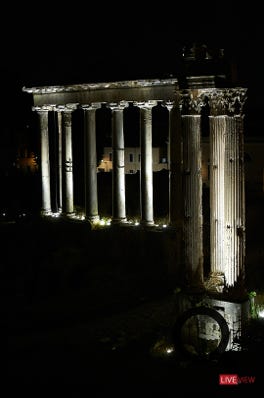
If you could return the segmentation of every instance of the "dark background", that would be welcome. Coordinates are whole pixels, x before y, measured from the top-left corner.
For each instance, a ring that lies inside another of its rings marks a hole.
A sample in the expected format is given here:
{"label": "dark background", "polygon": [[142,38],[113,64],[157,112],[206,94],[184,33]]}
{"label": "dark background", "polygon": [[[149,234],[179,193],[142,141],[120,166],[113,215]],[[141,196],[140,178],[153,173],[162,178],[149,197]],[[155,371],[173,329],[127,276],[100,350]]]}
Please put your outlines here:
{"label": "dark background", "polygon": [[[245,137],[263,137],[263,128],[262,115],[264,110],[262,94],[264,88],[262,46],[263,31],[262,11],[257,4],[246,5],[234,2],[165,2],[147,3],[131,1],[120,4],[108,2],[81,2],[69,4],[50,1],[34,5],[20,4],[7,4],[1,13],[2,21],[0,25],[0,49],[1,53],[0,72],[2,77],[0,114],[1,118],[1,174],[6,182],[6,176],[15,173],[15,162],[18,155],[18,148],[25,145],[39,156],[40,147],[36,112],[32,112],[33,99],[31,95],[22,91],[22,87],[28,87],[100,82],[140,79],[160,79],[174,77],[180,79],[185,72],[182,54],[184,47],[191,48],[194,43],[198,45],[205,44],[213,55],[219,49],[224,49],[224,62],[214,65],[216,72],[227,74],[227,85],[248,87],[248,98],[245,109]],[[8,182],[8,188],[3,192],[11,191],[11,197],[18,197],[25,183],[16,172],[16,182]],[[3,198],[4,208],[9,199]],[[127,130],[134,132],[134,126]],[[13,186],[18,190],[13,193]]]}
{"label": "dark background", "polygon": [[[9,387],[18,386],[47,385],[50,381],[49,396],[54,390],[54,381],[61,388],[64,384],[94,382],[108,393],[115,390],[109,385],[117,381],[122,387],[122,397],[127,396],[131,385],[137,387],[137,395],[144,385],[153,392],[160,386],[164,396],[164,389],[170,390],[170,397],[179,393],[179,387],[184,390],[205,391],[217,389],[219,373],[257,376],[257,388],[262,382],[262,373],[257,364],[263,352],[263,327],[250,333],[252,348],[246,356],[224,356],[220,363],[188,362],[176,363],[153,362],[147,351],[173,320],[173,311],[166,301],[159,306],[160,299],[171,286],[175,287],[174,280],[167,281],[163,273],[166,265],[166,246],[158,233],[138,234],[132,230],[111,232],[106,229],[88,233],[86,224],[44,222],[28,223],[2,224],[4,240],[1,263],[4,274],[1,282],[7,298],[9,335]],[[263,110],[262,92],[264,87],[263,34],[263,14],[261,4],[226,2],[183,1],[145,3],[132,1],[120,2],[45,2],[5,4],[1,12],[0,35],[1,113],[2,162],[13,162],[18,139],[22,132],[30,135],[30,140],[38,142],[38,130],[34,128],[31,96],[22,92],[22,87],[99,82],[133,79],[177,77],[181,71],[181,59],[182,47],[202,42],[213,48],[225,48],[226,63],[233,66],[234,85],[248,87],[246,135],[257,136],[263,134],[262,114]],[[258,199],[247,200],[249,225],[247,229],[247,284],[249,288],[263,290],[263,270],[261,233],[254,231],[261,223],[263,196]],[[32,179],[10,176],[11,195],[6,194],[7,189],[2,185],[2,197],[12,198],[15,211],[21,204],[15,200],[25,196],[27,206],[39,213],[40,198],[35,196],[30,199],[24,193],[32,189]],[[124,328],[124,348],[112,350]],[[138,305],[139,311],[125,316],[126,309]],[[137,304],[150,302],[149,314]],[[111,313],[116,314],[109,323],[103,321]],[[34,391],[34,397],[42,395],[39,388]]]}
{"label": "dark background", "polygon": [[[100,81],[110,81],[132,79],[178,77],[180,70],[180,61],[183,47],[195,43],[204,43],[213,48],[224,48],[226,60],[233,65],[235,83],[249,88],[251,120],[260,119],[259,115],[262,108],[262,90],[264,86],[263,74],[262,45],[263,30],[262,13],[258,5],[229,2],[166,2],[147,3],[128,1],[120,4],[112,2],[82,2],[67,4],[61,2],[41,3],[30,6],[24,3],[7,5],[2,12],[2,21],[0,29],[1,45],[1,60],[0,69],[2,80],[1,111],[5,124],[9,124],[12,115],[12,123],[25,124],[30,113],[31,101],[30,95],[21,92],[23,87],[64,84],[86,83]],[[259,124],[255,122],[253,135],[259,134]]]}

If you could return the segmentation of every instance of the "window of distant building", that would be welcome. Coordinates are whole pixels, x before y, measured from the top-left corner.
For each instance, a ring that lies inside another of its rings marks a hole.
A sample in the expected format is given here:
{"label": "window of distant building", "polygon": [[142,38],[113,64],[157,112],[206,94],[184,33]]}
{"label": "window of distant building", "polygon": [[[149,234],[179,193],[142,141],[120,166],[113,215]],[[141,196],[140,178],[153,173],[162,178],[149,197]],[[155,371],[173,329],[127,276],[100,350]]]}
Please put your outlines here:
{"label": "window of distant building", "polygon": [[134,157],[132,153],[130,153],[129,156],[129,162],[133,162],[134,161]]}

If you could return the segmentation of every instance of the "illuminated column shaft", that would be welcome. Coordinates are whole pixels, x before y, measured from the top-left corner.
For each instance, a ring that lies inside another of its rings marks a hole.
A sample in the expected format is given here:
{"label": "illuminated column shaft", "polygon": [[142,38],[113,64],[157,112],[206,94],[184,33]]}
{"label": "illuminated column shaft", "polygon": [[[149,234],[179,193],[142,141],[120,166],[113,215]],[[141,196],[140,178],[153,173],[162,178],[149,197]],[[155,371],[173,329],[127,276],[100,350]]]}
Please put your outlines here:
{"label": "illuminated column shaft", "polygon": [[140,135],[141,157],[140,185],[141,187],[141,224],[146,225],[154,225],[153,192],[153,178],[152,161],[153,163],[152,154],[152,105],[147,103],[143,105],[140,105]]}
{"label": "illuminated column shaft", "polygon": [[210,119],[210,157],[211,161],[210,178],[211,245],[211,271],[209,280],[206,284],[209,290],[223,292],[224,288],[237,287],[243,287],[244,279],[245,237],[245,208],[244,153],[243,122],[242,110],[246,99],[246,89],[217,89],[208,93],[211,114]]}
{"label": "illuminated column shaft", "polygon": [[74,202],[73,179],[73,170],[72,147],[72,109],[68,109],[65,107],[62,113],[62,158],[63,172],[62,187],[63,191],[62,202],[62,211],[66,214],[70,214],[74,212]]}
{"label": "illuminated column shaft", "polygon": [[172,103],[166,103],[166,106],[169,112],[169,145],[168,149],[169,153],[168,155],[169,167],[169,223],[171,226],[178,227],[179,233],[182,225],[182,147],[181,124],[181,120],[180,111],[179,107]]}
{"label": "illuminated column shaft", "polygon": [[62,116],[60,111],[57,111],[57,118],[58,138],[58,205],[60,212],[62,209]]}
{"label": "illuminated column shaft", "polygon": [[113,105],[109,104],[112,110],[112,150],[113,158],[112,181],[112,221],[116,223],[125,222],[126,220],[126,209],[125,186],[125,174],[124,143],[123,118],[123,108],[118,105]]}
{"label": "illuminated column shaft", "polygon": [[51,203],[50,180],[50,171],[49,148],[49,142],[48,119],[48,110],[41,108],[35,108],[39,116],[40,129],[41,139],[41,171],[42,193],[42,212],[44,215],[51,213]]}
{"label": "illuminated column shaft", "polygon": [[59,178],[58,171],[58,142],[57,123],[56,106],[50,105],[52,109],[50,116],[51,121],[49,131],[49,145],[50,167],[50,180],[51,202],[51,209],[53,213],[58,213],[59,209],[58,197],[59,191],[58,182]]}
{"label": "illuminated column shaft", "polygon": [[86,219],[93,221],[99,219],[98,210],[98,201],[97,178],[97,163],[96,140],[96,109],[100,106],[81,106],[84,110],[84,136],[85,146],[84,150],[85,168],[84,172],[85,178],[85,215]]}
{"label": "illuminated column shaft", "polygon": [[245,195],[245,180],[244,157],[244,126],[243,117],[244,116],[240,115],[235,117],[238,142],[239,150],[238,148],[239,156],[238,172],[237,185],[238,183],[237,189],[239,193],[238,210],[237,236],[238,240],[238,254],[237,275],[240,285],[244,286],[245,276],[245,265],[246,243],[246,237],[245,233],[246,229],[246,218]]}
{"label": "illuminated column shaft", "polygon": [[227,116],[209,116],[210,126],[210,244],[211,250],[210,254],[211,260],[211,277],[214,276],[214,277],[224,275],[226,266],[225,261],[225,205],[224,207],[225,199],[225,146],[227,122]]}
{"label": "illuminated column shaft", "polygon": [[203,283],[203,243],[202,190],[201,161],[201,119],[200,115],[182,115],[183,144],[183,174],[184,196],[184,236],[186,273],[187,283],[190,287],[200,287]]}
{"label": "illuminated column shaft", "polygon": [[243,145],[243,137],[239,117],[227,117],[227,124],[226,145],[225,168],[225,224],[226,244],[225,263],[226,267],[225,272],[225,278],[227,287],[232,286],[237,282],[239,277],[243,276],[244,238],[244,234],[243,233],[245,224],[244,215],[244,192],[243,161],[241,149]]}

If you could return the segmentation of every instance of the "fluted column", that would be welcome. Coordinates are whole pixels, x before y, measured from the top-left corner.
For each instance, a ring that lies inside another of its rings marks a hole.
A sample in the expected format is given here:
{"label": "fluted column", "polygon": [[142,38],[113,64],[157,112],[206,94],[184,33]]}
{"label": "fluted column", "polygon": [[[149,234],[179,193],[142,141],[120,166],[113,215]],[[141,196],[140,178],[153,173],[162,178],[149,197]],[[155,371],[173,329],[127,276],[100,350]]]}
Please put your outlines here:
{"label": "fluted column", "polygon": [[198,289],[202,287],[203,283],[203,225],[202,202],[201,147],[201,118],[200,114],[201,102],[199,98],[195,98],[191,90],[186,93],[183,93],[181,98],[182,108],[182,123],[183,145],[183,179],[184,205],[184,223],[183,230],[184,252],[186,271],[186,283],[191,288]]}
{"label": "fluted column", "polygon": [[111,103],[108,105],[112,111],[112,150],[113,158],[112,181],[112,222],[117,223],[126,222],[126,208],[125,185],[125,163],[124,152],[125,148],[124,143],[123,112],[124,108],[129,104],[126,102],[121,102],[119,103]]}
{"label": "fluted column", "polygon": [[225,206],[225,163],[226,139],[228,124],[227,116],[209,116],[210,130],[210,248],[211,277],[217,278],[220,284],[223,278],[225,273]]}
{"label": "fluted column", "polygon": [[51,108],[47,106],[41,107],[33,107],[33,110],[36,111],[39,117],[40,133],[41,155],[41,175],[42,197],[42,207],[41,211],[43,215],[47,215],[51,213],[51,203],[50,180],[50,170],[49,147],[49,141],[48,118],[49,112]]}
{"label": "fluted column", "polygon": [[211,170],[210,174],[211,246],[211,271],[207,285],[209,290],[220,292],[235,286],[239,287],[243,286],[244,278],[245,234],[245,203],[244,180],[244,158],[243,117],[242,112],[245,100],[246,89],[216,89],[208,92],[210,108],[210,148]]}
{"label": "fluted column", "polygon": [[74,212],[74,202],[73,179],[73,169],[72,146],[72,113],[76,108],[76,104],[68,104],[63,108],[62,115],[62,167],[63,165],[62,186],[63,193],[62,200],[62,212],[67,215]]}
{"label": "fluted column", "polygon": [[152,139],[152,107],[157,105],[157,101],[147,101],[149,102],[138,103],[134,104],[140,108],[140,136],[141,158],[140,180],[141,194],[141,225],[153,225],[154,223],[153,193],[153,170]]}
{"label": "fluted column", "polygon": [[237,273],[237,282],[240,286],[244,287],[245,277],[245,266],[246,244],[246,214],[245,191],[245,180],[244,145],[244,115],[242,114],[244,105],[246,98],[244,97],[241,102],[242,102],[242,107],[240,111],[240,115],[235,115],[236,129],[238,140],[238,162],[237,173],[238,177],[236,181],[237,181],[238,201],[238,221],[237,226],[238,248]]}
{"label": "fluted column", "polygon": [[226,285],[228,289],[244,279],[244,263],[245,241],[245,237],[244,233],[245,229],[245,201],[244,190],[243,155],[241,149],[243,146],[243,139],[241,121],[238,116],[228,118],[228,132],[226,141],[225,174],[225,217],[226,239],[226,251],[225,262],[226,266],[225,275]]}
{"label": "fluted column", "polygon": [[84,152],[85,171],[84,169],[85,181],[85,216],[87,220],[94,221],[99,219],[98,210],[98,201],[97,178],[97,162],[96,139],[96,109],[101,107],[100,103],[95,103],[90,105],[83,105],[82,108],[84,111],[84,141],[85,145]]}

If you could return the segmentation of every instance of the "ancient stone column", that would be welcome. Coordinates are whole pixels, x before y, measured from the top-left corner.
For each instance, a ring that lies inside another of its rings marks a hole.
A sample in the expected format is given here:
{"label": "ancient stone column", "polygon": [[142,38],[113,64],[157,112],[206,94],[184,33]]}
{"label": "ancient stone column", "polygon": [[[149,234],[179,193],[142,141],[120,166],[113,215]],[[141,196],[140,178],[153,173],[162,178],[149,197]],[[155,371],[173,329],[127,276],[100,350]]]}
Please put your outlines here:
{"label": "ancient stone column", "polygon": [[210,237],[211,243],[211,270],[209,279],[206,285],[209,290],[220,292],[235,286],[243,287],[244,277],[245,233],[245,203],[244,180],[244,157],[243,118],[242,111],[245,100],[246,89],[216,89],[208,92],[210,108],[210,202],[211,219],[210,223],[211,233]]}
{"label": "ancient stone column", "polygon": [[96,139],[96,109],[101,107],[101,103],[94,103],[90,105],[82,105],[82,109],[84,110],[84,140],[85,144],[84,153],[85,171],[84,169],[85,181],[85,215],[86,219],[90,221],[94,221],[99,219],[98,210],[98,201],[97,178],[97,162]]}
{"label": "ancient stone column", "polygon": [[59,181],[58,148],[58,137],[57,124],[56,105],[50,104],[51,110],[49,120],[50,118],[49,129],[49,145],[50,167],[50,181],[51,201],[51,205],[52,213],[59,213]]}
{"label": "ancient stone column", "polygon": [[189,90],[181,94],[182,114],[183,157],[183,172],[184,212],[183,231],[184,257],[186,269],[186,283],[189,288],[194,289],[200,289],[203,285],[203,225],[202,202],[201,147],[201,120],[200,111],[202,103],[199,97],[195,96],[196,92]]}
{"label": "ancient stone column", "polygon": [[123,111],[126,106],[128,106],[128,102],[122,102],[118,103],[111,103],[108,105],[112,111],[112,153],[113,158],[112,181],[112,223],[119,223],[126,222],[126,207],[125,184],[125,163],[124,152],[125,148],[124,143],[123,115]]}
{"label": "ancient stone column", "polygon": [[242,288],[242,290],[244,289],[245,279],[245,266],[246,244],[246,220],[245,187],[245,183],[244,152],[244,117],[243,112],[244,106],[246,99],[246,92],[244,92],[244,96],[241,92],[239,98],[241,106],[240,110],[240,114],[235,115],[236,131],[237,136],[238,140],[238,158],[237,177],[236,181],[237,183],[236,187],[238,194],[238,203],[237,210],[238,214],[237,233],[238,244],[237,245],[238,249],[237,266],[237,279],[235,282],[237,286]]}
{"label": "ancient stone column", "polygon": [[157,101],[149,101],[141,103],[137,102],[136,104],[140,109],[140,135],[141,157],[140,181],[141,193],[141,224],[146,226],[154,224],[153,192],[153,188],[152,147],[152,107],[157,105]]}
{"label": "ancient stone column", "polygon": [[169,228],[167,229],[166,240],[167,246],[168,272],[178,277],[179,273],[183,268],[182,244],[183,238],[182,234],[183,232],[183,203],[182,180],[182,143],[181,116],[178,98],[174,101],[165,101],[164,104],[168,109],[169,123],[168,155],[169,183]]}
{"label": "ancient stone column", "polygon": [[59,211],[62,211],[62,116],[61,109],[60,107],[56,107],[57,120],[57,124],[58,144],[58,203]]}
{"label": "ancient stone column", "polygon": [[178,102],[177,103],[168,101],[164,103],[169,112],[169,137],[168,152],[169,174],[169,225],[173,227],[179,227],[176,229],[181,229],[182,219],[182,143],[181,120],[180,110]]}
{"label": "ancient stone column", "polygon": [[214,278],[215,283],[218,279],[218,286],[217,291],[221,291],[224,285],[225,263],[225,182],[225,163],[226,141],[226,131],[228,122],[226,116],[221,115],[219,116],[209,116],[210,130],[210,254],[211,272],[210,279]]}
{"label": "ancient stone column", "polygon": [[63,168],[62,183],[62,188],[63,192],[62,199],[62,212],[67,215],[73,214],[74,210],[74,201],[73,178],[73,170],[72,147],[72,113],[76,108],[76,104],[68,104],[63,108],[62,115],[62,164]]}
{"label": "ancient stone column", "polygon": [[51,203],[50,180],[50,171],[49,148],[49,140],[48,119],[48,115],[51,108],[47,106],[43,106],[41,107],[33,107],[33,110],[37,112],[39,116],[40,132],[41,154],[41,174],[42,196],[42,207],[41,211],[43,215],[47,215],[51,213]]}

